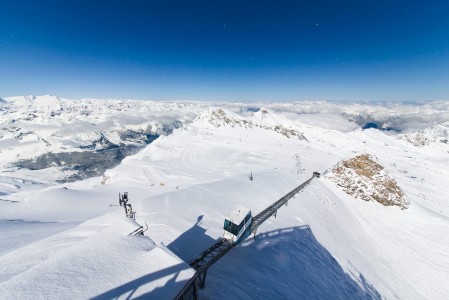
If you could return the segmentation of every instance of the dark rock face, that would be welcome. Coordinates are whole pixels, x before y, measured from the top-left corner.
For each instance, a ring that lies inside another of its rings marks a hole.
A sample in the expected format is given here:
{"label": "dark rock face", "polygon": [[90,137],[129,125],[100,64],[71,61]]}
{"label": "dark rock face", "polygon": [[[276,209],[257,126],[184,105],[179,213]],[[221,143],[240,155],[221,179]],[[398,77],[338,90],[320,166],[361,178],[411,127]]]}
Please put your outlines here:
{"label": "dark rock face", "polygon": [[92,143],[88,145],[78,147],[81,149],[95,149],[100,148],[103,150],[107,150],[116,149],[120,147],[120,146],[110,142],[101,132],[99,139],[92,141]]}
{"label": "dark rock face", "polygon": [[19,168],[26,168],[32,170],[36,170],[45,169],[51,167],[58,167],[62,170],[74,170],[76,173],[58,182],[68,182],[80,180],[95,176],[99,176],[104,173],[107,169],[115,167],[127,156],[137,153],[144,146],[128,145],[115,146],[117,147],[93,151],[70,152],[54,153],[46,153],[33,159],[27,159],[18,161],[15,165]]}
{"label": "dark rock face", "polygon": [[168,135],[172,134],[175,129],[178,129],[182,127],[183,125],[182,121],[176,120],[169,124],[163,124],[160,129],[156,133],[160,135]]}
{"label": "dark rock face", "polygon": [[[61,152],[48,152],[31,159],[23,159],[14,163],[15,167],[33,170],[38,170],[55,167],[62,171],[74,171],[74,174],[57,181],[60,182],[69,182],[86,179],[90,177],[99,176],[103,174],[107,169],[113,168],[119,164],[125,157],[135,154],[146,146],[154,141],[161,135],[170,135],[174,130],[183,127],[183,122],[176,120],[170,123],[159,124],[155,129],[148,128],[147,130],[134,130],[128,129],[119,132],[115,131],[120,140],[118,143],[111,142],[103,132],[99,133],[98,138],[92,141],[89,141],[86,145],[78,146],[79,151]],[[52,144],[47,143],[48,147]]]}
{"label": "dark rock face", "polygon": [[126,130],[126,131],[120,133],[120,139],[123,141],[129,141],[127,142],[134,141],[138,141],[145,144],[149,144],[158,138],[160,136],[157,134],[149,133],[130,130]]}

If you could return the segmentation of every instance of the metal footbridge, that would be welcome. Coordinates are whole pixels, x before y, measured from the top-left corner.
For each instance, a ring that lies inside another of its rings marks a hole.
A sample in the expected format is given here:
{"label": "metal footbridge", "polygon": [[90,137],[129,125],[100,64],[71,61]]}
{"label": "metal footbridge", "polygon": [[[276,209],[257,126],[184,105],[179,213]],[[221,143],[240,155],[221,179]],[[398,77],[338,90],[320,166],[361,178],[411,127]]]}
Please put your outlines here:
{"label": "metal footbridge", "polygon": [[314,172],[313,176],[297,187],[268,207],[257,215],[253,217],[251,228],[251,232],[254,233],[254,237],[256,234],[256,232],[259,226],[263,223],[270,217],[274,215],[276,218],[277,210],[281,208],[284,204],[287,205],[289,200],[296,194],[307,186],[311,182],[314,177],[319,177],[319,173]]}
{"label": "metal footbridge", "polygon": [[[180,292],[176,295],[175,300],[181,299],[184,300],[197,299],[199,298],[198,291],[198,287],[203,288],[205,284],[206,275],[209,268],[236,245],[236,243],[224,238],[222,238],[213,245],[204,251],[188,264],[196,271],[193,277],[188,281]],[[314,172],[312,177],[307,180],[294,189],[274,203],[255,216],[253,217],[250,230],[256,238],[256,233],[259,226],[263,224],[268,218],[274,215],[276,218],[277,210],[285,204],[296,194],[306,187],[314,178],[320,176],[319,172]]]}

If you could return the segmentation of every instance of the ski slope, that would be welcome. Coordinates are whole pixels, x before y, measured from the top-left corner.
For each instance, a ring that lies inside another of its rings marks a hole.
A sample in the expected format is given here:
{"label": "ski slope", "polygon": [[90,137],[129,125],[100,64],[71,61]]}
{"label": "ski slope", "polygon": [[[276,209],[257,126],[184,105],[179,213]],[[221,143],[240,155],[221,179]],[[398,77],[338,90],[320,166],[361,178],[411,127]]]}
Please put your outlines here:
{"label": "ski slope", "polygon": [[[220,118],[216,108],[209,108],[191,123],[168,136],[161,137],[138,153],[124,159],[120,165],[107,171],[104,176],[81,181],[10,193],[2,197],[12,201],[0,201],[0,215],[4,232],[27,232],[27,228],[17,228],[17,222],[36,222],[35,228],[42,228],[42,234],[35,234],[10,249],[0,242],[2,253],[0,257],[0,294],[2,299],[117,298],[137,298],[144,296],[153,299],[172,298],[194,272],[186,263],[221,237],[223,220],[237,204],[246,206],[256,214],[310,177],[313,171],[325,172],[343,159],[365,152],[375,155],[403,189],[411,205],[407,210],[354,199],[325,178],[317,179],[279,211],[276,219],[269,219],[259,229],[257,238],[247,240],[233,249],[209,270],[205,289],[199,292],[203,299],[289,299],[308,298],[331,299],[445,299],[449,293],[449,235],[449,188],[446,183],[449,173],[447,144],[433,143],[420,148],[407,141],[374,129],[345,132],[308,125],[283,114],[267,110],[244,117],[227,110]],[[127,237],[136,225],[124,217],[123,208],[116,206],[118,193],[128,191],[139,224],[147,223],[149,227],[145,237]],[[286,135],[274,128],[278,126],[300,132],[305,138]],[[253,182],[247,179],[253,171]],[[48,224],[54,224],[53,229],[48,231]]]}

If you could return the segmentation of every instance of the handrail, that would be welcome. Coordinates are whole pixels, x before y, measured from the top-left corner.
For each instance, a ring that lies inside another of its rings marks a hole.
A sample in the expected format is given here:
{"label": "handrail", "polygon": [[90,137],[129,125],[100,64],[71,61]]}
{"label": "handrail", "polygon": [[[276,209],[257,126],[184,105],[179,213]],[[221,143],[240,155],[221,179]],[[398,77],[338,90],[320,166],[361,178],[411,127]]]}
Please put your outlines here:
{"label": "handrail", "polygon": [[[198,299],[198,284],[197,279],[199,279],[202,287],[204,283],[207,271],[211,266],[236,245],[236,243],[230,242],[226,238],[222,238],[213,245],[204,251],[188,264],[197,271],[184,286],[179,293],[175,296],[174,300],[184,299],[186,295],[183,294],[193,285],[195,299]],[[307,180],[281,198],[254,217],[251,226],[251,232],[256,233],[258,227],[262,224],[290,199],[297,193],[303,189],[316,177],[320,178],[320,173],[314,172],[311,178]],[[210,256],[210,260],[206,261],[207,256]],[[218,253],[214,254],[215,251],[219,251]],[[220,249],[224,244],[224,248]],[[229,242],[229,245],[225,243]]]}

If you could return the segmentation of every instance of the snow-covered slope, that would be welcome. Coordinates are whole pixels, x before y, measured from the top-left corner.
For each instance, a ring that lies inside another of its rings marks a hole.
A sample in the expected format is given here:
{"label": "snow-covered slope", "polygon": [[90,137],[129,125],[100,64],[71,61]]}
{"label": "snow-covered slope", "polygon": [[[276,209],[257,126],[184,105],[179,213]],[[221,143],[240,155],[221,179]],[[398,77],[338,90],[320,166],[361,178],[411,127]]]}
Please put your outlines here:
{"label": "snow-covered slope", "polygon": [[[199,107],[195,105],[124,100],[96,100],[92,99],[76,100],[66,100],[51,95],[41,96],[14,97],[6,98],[1,104],[0,117],[0,153],[2,157],[0,168],[0,173],[13,173],[22,178],[39,178],[41,182],[72,181],[100,175],[108,168],[114,167],[125,157],[134,153],[161,135],[168,135],[175,129],[192,120],[198,113]],[[38,172],[47,168],[49,172]]]}
{"label": "snow-covered slope", "polygon": [[442,125],[435,125],[430,127],[414,132],[398,135],[398,139],[402,139],[407,141],[416,146],[424,146],[429,145],[432,143],[441,143],[448,144],[449,138],[449,127]]}
{"label": "snow-covered slope", "polygon": [[[139,225],[129,219],[125,220],[116,212],[92,220],[77,227],[38,241],[0,257],[0,264],[6,266],[0,270],[0,286],[2,299],[59,299],[63,298],[82,299],[94,298],[99,299],[112,299],[120,295],[124,298],[130,296],[134,298],[150,296],[159,299],[172,299],[194,273],[192,269],[165,247],[156,245],[147,237],[126,236]],[[21,261],[16,260],[20,257]]]}
{"label": "snow-covered slope", "polygon": [[[81,181],[14,192],[15,181],[2,181],[13,192],[5,192],[0,203],[0,219],[4,220],[1,226],[22,234],[28,231],[32,220],[34,229],[41,228],[44,233],[28,238],[22,243],[10,236],[7,242],[0,242],[3,254],[0,258],[0,290],[6,299],[25,298],[86,298],[98,296],[106,298],[137,298],[144,293],[149,298],[159,299],[166,292],[177,292],[191,271],[169,252],[187,262],[211,245],[222,235],[223,220],[237,204],[249,207],[255,215],[311,176],[313,171],[323,172],[331,169],[340,161],[365,153],[375,155],[379,162],[403,190],[410,204],[408,209],[357,200],[343,191],[327,178],[314,179],[308,187],[278,211],[276,219],[269,219],[259,228],[257,238],[247,240],[233,249],[208,271],[206,286],[200,293],[204,299],[254,298],[283,299],[313,298],[326,299],[445,299],[449,293],[449,256],[449,205],[447,180],[449,173],[447,145],[419,147],[374,129],[352,131],[348,133],[304,124],[289,114],[276,113],[271,108],[242,116],[223,108],[213,108],[201,113],[198,118],[167,136],[162,136],[136,154],[127,157],[116,167],[107,171],[103,176]],[[147,238],[127,237],[131,224],[125,220],[122,208],[116,206],[118,192],[128,191],[138,222],[148,224]],[[74,291],[74,286],[88,285],[85,292]],[[82,263],[83,252],[96,258]],[[297,134],[284,134],[275,128],[284,128]],[[55,286],[59,279],[63,283],[53,290],[45,286]],[[122,275],[111,280],[119,268]],[[122,262],[118,262],[127,252],[131,254]],[[56,229],[48,232],[49,223]],[[252,171],[254,181],[247,180]],[[66,280],[69,273],[74,282]],[[169,269],[172,273],[165,273],[161,270]],[[49,272],[40,279],[41,272]]]}

